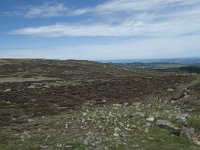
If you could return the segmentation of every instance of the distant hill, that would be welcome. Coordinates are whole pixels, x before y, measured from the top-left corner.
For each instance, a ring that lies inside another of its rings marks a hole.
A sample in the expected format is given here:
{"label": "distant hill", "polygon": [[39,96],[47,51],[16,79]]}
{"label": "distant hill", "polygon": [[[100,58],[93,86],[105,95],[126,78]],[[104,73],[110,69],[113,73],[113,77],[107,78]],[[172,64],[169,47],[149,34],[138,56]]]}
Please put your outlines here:
{"label": "distant hill", "polygon": [[125,59],[109,60],[100,60],[100,62],[109,63],[171,63],[186,64],[200,64],[200,58],[166,58],[166,59],[164,58],[162,59]]}

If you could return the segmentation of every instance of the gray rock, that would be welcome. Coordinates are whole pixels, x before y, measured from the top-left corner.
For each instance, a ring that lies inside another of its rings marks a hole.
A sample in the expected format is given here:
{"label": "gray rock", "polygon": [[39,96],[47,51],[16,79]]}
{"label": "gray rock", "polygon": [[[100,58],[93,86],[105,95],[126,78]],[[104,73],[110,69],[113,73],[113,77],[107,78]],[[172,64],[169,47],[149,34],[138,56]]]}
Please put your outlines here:
{"label": "gray rock", "polygon": [[184,93],[184,97],[182,97],[186,99],[190,97],[190,95],[186,93]]}
{"label": "gray rock", "polygon": [[133,113],[129,116],[136,118],[140,118],[146,116],[141,112],[136,112],[134,113]]}
{"label": "gray rock", "polygon": [[103,99],[102,102],[106,103],[106,101],[107,100]]}
{"label": "gray rock", "polygon": [[156,125],[160,127],[161,128],[163,128],[174,134],[179,135],[180,135],[181,129],[178,127],[177,127],[169,121],[165,120],[157,120]]}
{"label": "gray rock", "polygon": [[168,88],[167,91],[170,92],[174,92],[175,90],[171,88]]}
{"label": "gray rock", "polygon": [[179,115],[175,117],[175,121],[178,123],[180,123],[184,125],[187,125],[188,123],[188,115],[186,114],[182,114],[180,115]]}
{"label": "gray rock", "polygon": [[46,88],[50,88],[50,85],[47,85],[47,84],[42,87]]}
{"label": "gray rock", "polygon": [[28,86],[29,89],[32,89],[37,88],[33,85]]}
{"label": "gray rock", "polygon": [[6,89],[5,92],[10,92],[12,90],[10,89]]}
{"label": "gray rock", "polygon": [[5,102],[8,104],[11,104],[11,102],[9,101]]}
{"label": "gray rock", "polygon": [[179,93],[172,97],[171,99],[174,100],[178,100],[183,98],[186,99],[190,97],[190,94],[189,93],[185,93],[181,92],[183,93]]}
{"label": "gray rock", "polygon": [[152,122],[154,121],[154,117],[150,116],[147,118],[146,119],[147,121]]}

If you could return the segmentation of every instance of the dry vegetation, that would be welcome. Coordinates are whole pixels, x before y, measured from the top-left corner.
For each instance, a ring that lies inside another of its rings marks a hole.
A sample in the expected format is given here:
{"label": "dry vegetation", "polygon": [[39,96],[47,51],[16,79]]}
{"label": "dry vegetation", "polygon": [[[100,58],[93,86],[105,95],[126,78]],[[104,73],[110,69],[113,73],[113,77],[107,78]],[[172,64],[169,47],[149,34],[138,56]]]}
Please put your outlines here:
{"label": "dry vegetation", "polygon": [[[154,149],[178,149],[182,150],[195,149],[200,149],[198,145],[198,136],[200,132],[200,91],[200,76],[196,74],[165,72],[159,72],[142,69],[131,69],[93,62],[68,60],[69,61],[49,60],[5,60],[0,60],[0,149],[53,149],[97,149],[101,150],[106,149]],[[167,124],[161,127],[158,124],[158,120],[169,121],[171,125]],[[183,130],[184,126],[192,136],[190,139]],[[171,131],[174,125],[177,128],[176,133]]]}

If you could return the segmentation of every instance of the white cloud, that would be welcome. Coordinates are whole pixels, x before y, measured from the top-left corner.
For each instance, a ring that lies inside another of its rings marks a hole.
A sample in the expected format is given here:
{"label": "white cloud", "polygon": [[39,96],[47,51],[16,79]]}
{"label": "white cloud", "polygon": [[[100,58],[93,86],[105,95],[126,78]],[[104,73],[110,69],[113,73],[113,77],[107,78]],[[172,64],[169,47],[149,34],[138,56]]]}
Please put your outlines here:
{"label": "white cloud", "polygon": [[0,13],[1,16],[18,16],[22,15],[21,12],[20,12],[16,10],[12,11],[11,11]]}
{"label": "white cloud", "polygon": [[41,6],[30,6],[28,7],[28,11],[26,12],[25,17],[29,18],[38,17],[49,17],[62,16],[67,14],[69,10],[68,9],[68,8],[63,5],[65,4],[45,4]]}
{"label": "white cloud", "polygon": [[144,1],[138,0],[110,0],[100,5],[93,9],[93,11],[102,12],[109,12],[111,13],[116,12],[127,11],[144,10],[159,9],[157,8],[161,9],[169,7],[169,5],[181,6],[186,5],[199,4],[199,1],[197,0],[190,1],[186,0],[142,0]]}
{"label": "white cloud", "polygon": [[107,44],[85,45],[80,45],[56,47],[48,48],[42,47],[38,49],[34,49],[16,50],[14,49],[10,50],[0,51],[1,58],[38,58],[61,59],[87,59],[91,60],[110,59],[124,59],[131,58],[129,59],[148,58],[164,58],[193,57],[200,56],[200,48],[199,50],[200,45],[199,38],[193,35],[189,36],[184,36],[179,38],[175,37],[145,39],[139,40],[129,40],[113,44]]}
{"label": "white cloud", "polygon": [[[200,4],[199,0],[188,1],[188,0],[122,0],[109,0],[95,7],[90,7],[75,9],[71,9],[67,7],[63,4],[45,4],[41,6],[33,7],[29,7],[26,17],[48,17],[68,15],[82,15],[88,13],[95,15],[89,22],[85,21],[84,23],[70,24],[57,23],[52,25],[43,26],[35,27],[29,27],[15,30],[10,32],[12,34],[20,35],[39,36],[50,37],[69,36],[67,37],[76,36],[142,36],[174,36],[196,32],[200,31]],[[120,14],[123,14],[121,18]]]}
{"label": "white cloud", "polygon": [[33,27],[25,28],[16,30],[11,32],[10,34],[19,35],[41,36],[46,37],[55,37],[66,36],[70,37],[83,36],[115,36],[119,37],[128,36],[177,36],[182,34],[186,34],[198,31],[200,30],[200,20],[196,18],[188,18],[187,20],[177,19],[164,22],[160,23],[148,23],[140,21],[136,22],[134,20],[130,20],[119,25],[100,24],[86,25],[78,25],[58,24],[49,26]]}
{"label": "white cloud", "polygon": [[[99,24],[95,25],[72,25],[58,24],[50,26],[45,26],[33,28],[26,28],[13,31],[11,34],[17,34],[25,35],[42,36],[52,37],[67,36],[130,36],[139,34],[139,32],[143,30],[147,31],[148,29],[148,27],[144,24],[141,22],[142,23],[137,22],[139,23],[126,23],[119,25],[115,26]],[[156,26],[156,25],[152,25],[151,28],[152,31]]]}
{"label": "white cloud", "polygon": [[29,18],[40,17],[51,17],[64,16],[68,16],[81,15],[89,13],[102,15],[105,14],[113,14],[119,12],[130,13],[128,12],[142,11],[142,13],[146,13],[147,12],[152,11],[156,12],[156,10],[163,10],[170,7],[179,7],[178,11],[182,11],[182,7],[187,8],[187,6],[200,6],[200,4],[199,0],[194,0],[190,1],[186,0],[107,0],[107,1],[98,5],[93,7],[77,8],[76,9],[68,6],[64,3],[43,3],[42,5],[26,6],[20,9],[4,13],[7,14],[12,15],[24,15],[24,16]]}
{"label": "white cloud", "polygon": [[98,36],[113,36],[120,40],[120,37],[135,36],[146,37],[139,40],[130,40],[123,42],[118,42],[107,44],[102,44],[90,45],[93,43],[86,43],[89,45],[80,45],[77,39],[77,45],[47,48],[43,47],[39,49],[9,50],[0,51],[0,56],[6,58],[10,57],[17,58],[48,58],[71,59],[109,59],[144,58],[167,57],[189,57],[200,56],[200,8],[200,0],[194,0],[190,1],[188,0],[109,0],[94,7],[89,7],[74,9],[67,6],[63,3],[50,3],[39,6],[29,6],[24,9],[24,13],[16,11],[9,15],[23,15],[27,18],[48,17],[58,17],[71,16],[71,17],[90,14],[90,18],[86,17],[86,20],[76,20],[76,24],[68,23],[57,23],[55,22],[50,25],[33,27],[28,27],[14,30],[8,33],[14,35],[21,35],[39,37],[63,37]]}

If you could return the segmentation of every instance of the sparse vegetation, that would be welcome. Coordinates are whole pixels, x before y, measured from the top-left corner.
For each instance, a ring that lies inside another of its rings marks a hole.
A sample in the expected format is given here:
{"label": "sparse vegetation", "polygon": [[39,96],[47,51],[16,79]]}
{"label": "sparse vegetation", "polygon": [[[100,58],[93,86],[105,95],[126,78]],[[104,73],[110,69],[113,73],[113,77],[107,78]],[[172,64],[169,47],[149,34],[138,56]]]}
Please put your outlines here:
{"label": "sparse vegetation", "polygon": [[[0,128],[0,149],[11,150],[39,149],[54,150],[74,149],[78,150],[91,149],[108,150],[117,149],[121,150],[125,149],[158,150],[156,149],[171,150],[175,149],[180,150],[199,150],[200,146],[182,133],[175,134],[170,132],[167,128],[162,128],[156,124],[157,120],[165,120],[170,122],[179,129],[186,126],[189,132],[191,131],[192,137],[199,138],[195,135],[200,135],[200,116],[199,106],[193,104],[200,98],[199,91],[199,75],[186,73],[160,72],[149,70],[134,68],[127,68],[93,62],[79,61],[24,60],[23,60],[0,60]],[[12,78],[9,83],[8,78]],[[187,104],[187,100],[192,101]]]}

